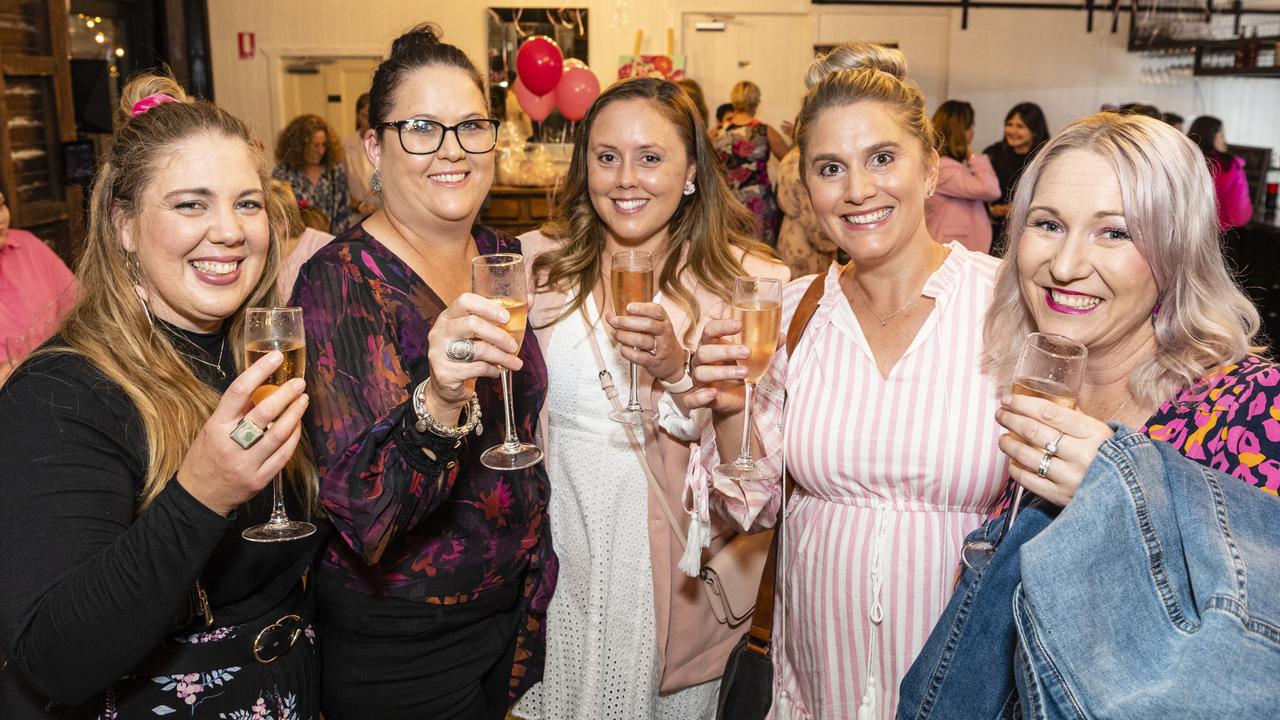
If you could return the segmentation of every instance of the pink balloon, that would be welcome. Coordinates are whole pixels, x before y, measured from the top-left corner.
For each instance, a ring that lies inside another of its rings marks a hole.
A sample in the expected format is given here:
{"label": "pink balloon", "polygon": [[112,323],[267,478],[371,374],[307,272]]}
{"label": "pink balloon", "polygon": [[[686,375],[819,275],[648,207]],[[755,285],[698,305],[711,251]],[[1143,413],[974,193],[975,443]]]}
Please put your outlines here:
{"label": "pink balloon", "polygon": [[566,69],[556,89],[556,105],[564,117],[571,121],[581,120],[600,93],[599,82],[594,73],[586,67],[572,67]]}
{"label": "pink balloon", "polygon": [[572,67],[587,68],[587,64],[583,61],[577,58],[565,58],[563,61],[563,65],[566,70]]}
{"label": "pink balloon", "polygon": [[537,122],[541,122],[547,118],[554,108],[555,96],[551,92],[540,96],[533,94],[523,83],[518,76],[515,82],[514,89],[519,105],[530,118]]}
{"label": "pink balloon", "polygon": [[552,92],[560,81],[563,68],[563,55],[555,41],[545,36],[534,36],[528,40],[519,48],[516,59],[517,74],[524,84],[533,94],[541,96]]}

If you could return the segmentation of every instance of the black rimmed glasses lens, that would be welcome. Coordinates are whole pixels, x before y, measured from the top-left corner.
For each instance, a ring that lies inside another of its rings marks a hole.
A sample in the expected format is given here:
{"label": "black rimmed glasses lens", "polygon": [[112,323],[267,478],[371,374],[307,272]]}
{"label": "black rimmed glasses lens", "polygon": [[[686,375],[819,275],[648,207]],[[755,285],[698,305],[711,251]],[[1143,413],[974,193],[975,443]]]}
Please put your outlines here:
{"label": "black rimmed glasses lens", "polygon": [[500,121],[495,119],[474,119],[466,120],[452,126],[447,126],[434,121],[416,118],[398,121],[381,123],[379,127],[392,127],[396,128],[402,149],[408,153],[418,155],[434,154],[442,147],[446,134],[452,131],[462,149],[469,154],[481,154],[489,152],[496,146],[497,132]]}

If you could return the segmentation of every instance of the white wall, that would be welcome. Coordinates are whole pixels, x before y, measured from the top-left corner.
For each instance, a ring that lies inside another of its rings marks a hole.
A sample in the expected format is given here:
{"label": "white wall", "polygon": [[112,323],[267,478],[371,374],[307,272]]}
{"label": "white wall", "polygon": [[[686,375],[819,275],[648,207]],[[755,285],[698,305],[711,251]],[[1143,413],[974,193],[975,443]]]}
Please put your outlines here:
{"label": "white wall", "polygon": [[[947,97],[971,101],[979,115],[975,142],[981,146],[998,138],[1004,114],[1012,105],[1027,99],[1043,106],[1053,131],[1108,102],[1146,101],[1191,118],[1207,112],[1223,118],[1229,142],[1280,148],[1280,79],[1204,78],[1173,85],[1141,84],[1141,69],[1153,61],[1125,51],[1128,16],[1123,13],[1118,34],[1111,35],[1105,12],[1096,15],[1094,33],[1086,33],[1083,12],[984,9],[970,11],[969,29],[961,31],[959,10],[816,6],[800,0],[580,0],[574,5],[589,8],[591,64],[605,84],[612,81],[618,55],[631,50],[637,28],[645,31],[645,53],[664,50],[666,27],[675,28],[678,48],[685,15],[717,11],[724,13],[808,13],[814,20],[809,42],[833,42],[848,39],[897,40],[906,52],[916,79],[927,92],[931,109]],[[208,4],[215,94],[221,106],[251,121],[269,145],[285,118],[274,98],[272,59],[284,54],[380,55],[399,32],[418,22],[430,19],[443,27],[446,37],[476,59],[484,56],[487,5],[546,7],[547,2],[452,0],[424,3],[402,0],[214,0]],[[236,32],[255,32],[259,55],[253,60],[238,60]],[[690,58],[692,77],[697,78],[696,64],[716,62],[717,58]],[[803,67],[796,67],[794,96],[801,94]]]}

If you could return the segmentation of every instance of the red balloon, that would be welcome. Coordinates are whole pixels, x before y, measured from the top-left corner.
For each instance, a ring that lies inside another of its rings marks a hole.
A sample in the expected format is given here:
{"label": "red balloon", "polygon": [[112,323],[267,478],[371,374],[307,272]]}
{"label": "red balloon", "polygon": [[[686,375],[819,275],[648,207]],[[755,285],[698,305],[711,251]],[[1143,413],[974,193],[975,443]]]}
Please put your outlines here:
{"label": "red balloon", "polygon": [[555,41],[545,36],[534,36],[525,42],[519,49],[516,59],[517,76],[534,95],[542,96],[552,92],[560,81],[563,67],[563,55]]}
{"label": "red balloon", "polygon": [[519,104],[523,111],[534,121],[540,122],[546,119],[554,109],[555,94],[549,93],[540,96],[536,95],[529,91],[518,77],[514,85],[514,90]]}
{"label": "red balloon", "polygon": [[591,70],[585,67],[572,67],[566,69],[556,89],[556,105],[564,117],[571,121],[581,120],[600,93],[599,81]]}

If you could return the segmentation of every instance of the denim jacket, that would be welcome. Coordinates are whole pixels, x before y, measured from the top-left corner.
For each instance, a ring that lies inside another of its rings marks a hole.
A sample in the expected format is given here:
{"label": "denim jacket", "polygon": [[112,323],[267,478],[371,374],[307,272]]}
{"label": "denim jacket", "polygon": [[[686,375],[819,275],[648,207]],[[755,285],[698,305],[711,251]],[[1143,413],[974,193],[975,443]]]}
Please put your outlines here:
{"label": "denim jacket", "polygon": [[[965,572],[972,584],[1008,587],[1012,577],[1020,578],[1012,593],[972,608],[956,627],[964,597],[958,591],[903,684],[899,717],[1149,718],[1280,717],[1280,698],[1268,671],[1280,665],[1280,499],[1180,456],[1174,448],[1118,426],[1115,435],[1104,443],[1072,501],[1051,524],[1036,513],[1019,522],[984,573]],[[1010,626],[1015,634],[1011,655],[991,639]],[[1020,563],[995,562],[1018,542]],[[1016,681],[1016,697],[1007,694],[1007,677]]]}

